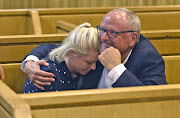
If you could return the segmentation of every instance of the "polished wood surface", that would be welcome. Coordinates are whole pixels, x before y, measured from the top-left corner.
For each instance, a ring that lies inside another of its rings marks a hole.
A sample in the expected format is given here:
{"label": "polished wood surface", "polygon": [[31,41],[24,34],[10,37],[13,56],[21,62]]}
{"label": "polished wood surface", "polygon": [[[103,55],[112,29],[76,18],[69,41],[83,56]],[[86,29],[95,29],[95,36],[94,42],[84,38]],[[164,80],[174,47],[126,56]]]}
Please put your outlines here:
{"label": "polished wood surface", "polygon": [[42,33],[41,25],[38,11],[31,11],[31,16],[34,30],[35,35],[41,35]]}
{"label": "polished wood surface", "polygon": [[[176,118],[180,116],[179,112],[180,108],[179,104],[180,102],[180,84],[164,85],[153,86],[131,87],[127,87],[107,89],[78,90],[74,91],[70,91],[48,92],[42,93],[20,94],[16,94],[10,89],[4,83],[0,81],[0,98],[7,98],[5,99],[0,99],[0,103],[11,113],[13,114],[15,110],[19,111],[17,116],[19,117],[12,116],[12,118],[50,118],[48,117],[59,118],[59,117],[64,118],[78,117],[97,118],[102,117],[107,118],[111,117],[112,118],[119,118],[119,116],[126,118],[153,118],[151,117],[158,118]],[[0,113],[3,114],[3,110],[0,107]],[[7,115],[3,118],[11,118]],[[6,89],[6,94],[2,93]],[[13,106],[14,110],[10,107]],[[21,103],[18,102],[20,99]]]}
{"label": "polished wood surface", "polygon": [[68,33],[77,27],[77,25],[69,23],[65,21],[57,21],[56,24],[57,29],[57,33],[61,33],[59,34],[64,33]]}
{"label": "polished wood surface", "polygon": [[[33,49],[39,45],[41,44],[48,43],[53,43],[60,44],[65,38],[68,34],[66,33],[62,34],[56,34],[38,35],[34,35],[8,36],[0,37],[0,63],[17,63],[22,62],[22,61],[27,54]],[[180,42],[180,36],[178,32],[170,33],[172,35],[165,35],[169,32],[163,33],[165,32],[159,33],[161,32],[157,33],[148,33],[150,34],[145,33],[144,35],[149,39],[159,52],[160,54],[164,56],[171,55],[180,55],[180,46],[179,48]]]}
{"label": "polished wood surface", "polygon": [[[175,6],[168,9],[165,7],[147,7],[147,9],[131,8],[133,10],[137,13],[142,21],[142,24],[148,24],[142,27],[142,34],[149,38],[149,39],[155,46],[161,55],[168,55],[163,57],[165,61],[165,71],[169,85],[134,87],[126,87],[122,88],[87,90],[54,92],[27,94],[21,94],[27,76],[20,70],[20,63],[14,63],[17,62],[21,62],[25,55],[28,53],[35,47],[42,43],[59,43],[66,37],[68,32],[63,34],[55,34],[57,31],[58,22],[63,20],[67,23],[59,23],[66,29],[71,30],[71,24],[78,25],[82,22],[89,21],[94,27],[99,24],[104,14],[112,8],[82,9],[76,11],[72,9],[50,9],[52,10],[44,9],[35,10],[30,10],[0,11],[1,20],[0,24],[5,28],[5,32],[0,27],[0,45],[1,63],[3,62],[2,66],[4,70],[5,80],[0,82],[0,117],[7,118],[47,118],[51,117],[56,118],[70,118],[74,117],[77,118],[81,117],[92,118],[101,118],[99,117],[108,118],[117,118],[121,117],[126,118],[175,118],[180,117],[180,78],[179,74],[180,60],[180,51],[179,47],[180,43],[179,26],[178,22],[174,22],[179,18],[179,13],[180,7]],[[78,17],[83,17],[80,21]],[[3,35],[13,35],[11,36],[1,36]]]}
{"label": "polished wood surface", "polygon": [[4,70],[4,74],[5,80],[4,78],[3,82],[14,91],[17,93],[23,93],[23,89],[25,84],[25,82],[27,78],[26,74],[20,69],[21,63],[13,63],[9,64],[2,64],[3,72]]}
{"label": "polished wood surface", "polygon": [[[27,76],[21,71],[20,67],[21,63],[12,63],[10,64],[2,64],[2,65],[4,72],[5,77],[4,82],[12,89],[17,93],[22,93],[23,91],[23,90]],[[168,84],[180,84],[180,73],[179,75],[180,71],[179,69],[180,67],[180,55],[175,55],[177,56],[163,56],[163,58],[165,62],[165,71],[166,77]]]}
{"label": "polished wood surface", "polygon": [[146,117],[147,118],[176,118],[180,116],[179,112],[180,108],[179,104],[180,102],[180,85],[163,85],[159,86],[152,86],[136,87],[105,89],[88,90],[72,91],[50,92],[43,93],[25,94],[20,95],[31,107],[32,112],[32,116],[38,118],[42,117],[47,118],[51,116],[55,118],[61,117],[64,118],[80,117],[80,118],[84,117],[89,118],[101,118],[99,117],[107,118],[111,117],[112,118],[119,118],[120,116],[124,118],[142,118]]}
{"label": "polished wood surface", "polygon": [[67,33],[65,34],[55,34],[47,35],[49,34],[43,35],[28,35],[10,36],[0,36],[0,63],[13,63],[22,62],[22,61],[27,54],[33,49],[39,45],[42,44],[49,43],[53,43],[60,44],[64,39],[67,35]]}
{"label": "polished wood surface", "polygon": [[0,0],[0,9],[19,9],[36,8],[71,8],[88,7],[117,7],[134,6],[154,6],[161,5],[159,6],[168,5],[180,5],[180,1],[178,0]]}
{"label": "polished wood surface", "polygon": [[[31,114],[29,105],[19,96],[12,90],[2,81],[0,79],[0,117],[3,118],[32,118],[32,115]],[[18,83],[17,80],[16,83]]]}
{"label": "polished wood surface", "polygon": [[[111,10],[120,7],[96,7],[92,8],[64,8],[42,9],[26,9],[4,10],[0,10],[0,26],[1,24],[0,31],[0,35],[25,35],[42,34],[40,33],[47,34],[52,34],[56,33],[56,22],[64,20],[65,21],[72,24],[78,25],[82,23],[87,22],[91,23],[93,27],[95,27],[100,24],[101,20],[104,15],[105,14]],[[176,5],[177,6],[143,6],[139,7],[135,6],[131,7],[125,7],[135,12],[140,18],[142,22],[142,30],[159,30],[164,29],[162,30],[175,29],[179,29],[176,20],[179,16],[180,6]],[[163,22],[161,22],[161,19],[163,19]]]}
{"label": "polished wood surface", "polygon": [[168,83],[171,84],[180,84],[180,76],[179,72],[180,74],[180,68],[179,70],[180,66],[180,56],[163,56],[163,57],[165,61],[165,72],[167,80]]}

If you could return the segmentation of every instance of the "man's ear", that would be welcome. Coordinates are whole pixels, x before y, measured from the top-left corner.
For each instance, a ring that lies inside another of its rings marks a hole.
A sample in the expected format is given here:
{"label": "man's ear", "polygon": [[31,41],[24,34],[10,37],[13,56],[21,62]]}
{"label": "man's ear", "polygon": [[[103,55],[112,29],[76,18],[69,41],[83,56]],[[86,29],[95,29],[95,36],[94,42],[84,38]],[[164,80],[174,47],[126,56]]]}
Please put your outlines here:
{"label": "man's ear", "polygon": [[130,46],[134,46],[136,43],[138,39],[138,33],[137,32],[133,32],[132,35],[132,39],[130,45]]}

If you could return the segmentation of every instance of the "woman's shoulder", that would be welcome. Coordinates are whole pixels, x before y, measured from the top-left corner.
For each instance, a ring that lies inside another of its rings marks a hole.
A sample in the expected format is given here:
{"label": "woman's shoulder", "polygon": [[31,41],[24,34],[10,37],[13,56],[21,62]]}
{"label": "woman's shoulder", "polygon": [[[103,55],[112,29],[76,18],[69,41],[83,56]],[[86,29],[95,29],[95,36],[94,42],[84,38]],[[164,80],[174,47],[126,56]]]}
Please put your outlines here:
{"label": "woman's shoulder", "polygon": [[57,59],[52,60],[48,57],[42,59],[44,60],[50,65],[48,66],[41,66],[41,70],[45,70],[44,71],[56,73],[57,70],[61,70],[59,69],[62,68],[63,64],[64,65],[62,61],[61,63],[56,60]]}

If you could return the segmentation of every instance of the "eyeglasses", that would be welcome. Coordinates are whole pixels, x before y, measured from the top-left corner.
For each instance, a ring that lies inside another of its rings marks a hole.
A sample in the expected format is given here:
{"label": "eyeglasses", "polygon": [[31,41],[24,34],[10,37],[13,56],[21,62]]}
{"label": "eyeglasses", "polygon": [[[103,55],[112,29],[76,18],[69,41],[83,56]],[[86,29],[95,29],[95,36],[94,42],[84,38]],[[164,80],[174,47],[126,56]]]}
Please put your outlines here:
{"label": "eyeglasses", "polygon": [[111,30],[107,30],[102,27],[98,26],[97,27],[97,31],[100,36],[101,36],[106,32],[108,37],[112,39],[117,37],[117,34],[120,33],[134,32],[136,31],[124,31],[118,32]]}

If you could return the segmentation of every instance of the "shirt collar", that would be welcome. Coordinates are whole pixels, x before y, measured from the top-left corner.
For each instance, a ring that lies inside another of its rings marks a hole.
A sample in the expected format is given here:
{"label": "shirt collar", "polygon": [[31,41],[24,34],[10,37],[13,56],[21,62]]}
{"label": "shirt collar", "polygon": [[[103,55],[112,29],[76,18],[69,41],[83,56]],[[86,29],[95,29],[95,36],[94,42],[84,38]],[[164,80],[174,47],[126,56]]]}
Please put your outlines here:
{"label": "shirt collar", "polygon": [[128,60],[130,55],[131,55],[132,50],[131,50],[126,58],[122,64],[124,64],[125,65]]}

